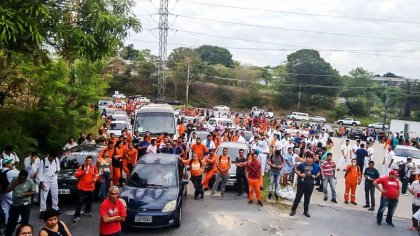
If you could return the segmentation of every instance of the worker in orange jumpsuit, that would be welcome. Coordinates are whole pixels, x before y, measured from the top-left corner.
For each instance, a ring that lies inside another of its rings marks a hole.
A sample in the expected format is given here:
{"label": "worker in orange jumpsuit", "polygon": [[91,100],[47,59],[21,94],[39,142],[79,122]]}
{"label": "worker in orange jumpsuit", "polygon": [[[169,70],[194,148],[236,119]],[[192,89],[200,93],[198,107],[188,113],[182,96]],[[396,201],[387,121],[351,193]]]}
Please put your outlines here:
{"label": "worker in orange jumpsuit", "polygon": [[112,158],[113,155],[114,157],[114,143],[112,142],[108,142],[107,146],[102,149],[101,151],[98,155],[98,159],[102,158],[104,157],[104,153],[107,151],[108,151],[108,155]]}
{"label": "worker in orange jumpsuit", "polygon": [[200,161],[201,160],[204,158],[204,154],[208,152],[209,151],[206,146],[202,143],[200,138],[197,138],[196,141],[196,143],[191,146],[191,151],[194,153],[196,153]]}
{"label": "worker in orange jumpsuit", "polygon": [[122,169],[123,165],[122,161],[124,153],[124,148],[123,150],[122,142],[118,141],[115,146],[114,150],[114,154],[112,157],[112,178],[111,180],[114,185],[117,185],[119,182],[122,176]]}
{"label": "worker in orange jumpsuit", "polygon": [[248,176],[249,196],[248,194],[249,199],[248,203],[250,206],[253,202],[254,198],[254,192],[255,194],[257,199],[257,203],[261,206],[263,206],[261,193],[260,186],[261,168],[261,164],[259,163],[258,156],[255,152],[252,156],[252,160],[251,161],[247,163],[246,168]]}
{"label": "worker in orange jumpsuit", "polygon": [[249,124],[249,117],[250,116],[246,115],[243,117],[242,124],[243,126],[247,127]]}
{"label": "worker in orange jumpsuit", "polygon": [[222,141],[220,135],[219,136],[218,131],[215,131],[214,135],[213,133],[213,141],[215,145],[216,148],[219,146]]}
{"label": "worker in orange jumpsuit", "polygon": [[356,188],[361,182],[361,171],[359,166],[357,166],[357,162],[355,158],[354,157],[351,161],[351,165],[350,163],[345,169],[346,172],[345,177],[345,189],[344,200],[346,204],[348,204],[349,196],[350,193],[350,199],[352,204],[357,205],[356,200],[355,193],[356,195]]}
{"label": "worker in orange jumpsuit", "polygon": [[233,120],[234,124],[237,126],[238,126],[240,122],[239,115],[240,114],[236,114]]}
{"label": "worker in orange jumpsuit", "polygon": [[203,187],[204,190],[208,190],[209,188],[209,182],[212,178],[213,177],[216,170],[215,161],[216,163],[217,157],[214,152],[215,152],[214,149],[211,149],[209,153],[204,160],[205,166],[204,173],[206,173],[204,178],[201,183]]}
{"label": "worker in orange jumpsuit", "polygon": [[180,137],[181,136],[185,135],[185,133],[186,129],[184,124],[185,123],[181,122],[178,127],[178,132]]}
{"label": "worker in orange jumpsuit", "polygon": [[123,160],[123,169],[127,176],[129,176],[130,175],[134,165],[135,165],[137,161],[138,151],[139,150],[135,149],[133,143],[128,143],[128,147],[124,154],[125,158]]}
{"label": "worker in orange jumpsuit", "polygon": [[240,134],[239,135],[239,130],[236,130],[234,135],[232,136],[231,141],[234,142],[238,142]]}

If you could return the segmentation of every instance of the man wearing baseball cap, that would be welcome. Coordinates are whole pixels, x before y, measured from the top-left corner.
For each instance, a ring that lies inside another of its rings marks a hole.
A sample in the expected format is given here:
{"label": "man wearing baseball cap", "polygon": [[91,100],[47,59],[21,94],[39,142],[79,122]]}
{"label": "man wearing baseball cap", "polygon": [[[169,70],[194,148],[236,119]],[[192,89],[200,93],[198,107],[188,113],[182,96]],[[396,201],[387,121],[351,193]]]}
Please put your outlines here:
{"label": "man wearing baseball cap", "polygon": [[[392,217],[398,204],[398,202],[400,191],[400,184],[398,180],[398,171],[394,170],[389,171],[389,176],[385,176],[375,180],[374,183],[375,187],[382,193],[381,197],[380,206],[377,213],[377,224],[380,226],[382,222],[383,214],[386,208],[388,208],[387,216],[386,218],[386,222],[390,227],[395,227],[392,221]],[[382,187],[378,186],[381,185]]]}

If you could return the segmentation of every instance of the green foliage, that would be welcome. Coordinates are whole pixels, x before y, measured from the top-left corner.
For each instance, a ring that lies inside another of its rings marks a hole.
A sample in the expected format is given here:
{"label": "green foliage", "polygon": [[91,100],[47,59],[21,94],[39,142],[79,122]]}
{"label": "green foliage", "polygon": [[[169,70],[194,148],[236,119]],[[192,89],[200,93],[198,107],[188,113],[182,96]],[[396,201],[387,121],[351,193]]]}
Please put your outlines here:
{"label": "green foliage", "polygon": [[214,65],[221,64],[227,67],[233,67],[234,65],[231,54],[227,49],[216,46],[207,45],[203,45],[196,49],[196,50],[200,55],[202,61],[206,62],[211,65]]}
{"label": "green foliage", "polygon": [[336,118],[341,118],[343,117],[349,113],[349,111],[348,107],[344,104],[345,105],[340,105],[335,107],[333,111],[333,114],[332,115]]}
{"label": "green foliage", "polygon": [[349,114],[356,116],[365,116],[368,114],[369,110],[366,99],[365,99],[360,98],[353,101],[347,101],[346,104],[349,109]]}
{"label": "green foliage", "polygon": [[259,107],[261,107],[267,104],[267,100],[259,96],[258,95],[258,85],[256,84],[251,84],[248,88],[248,93],[239,100],[238,107],[240,108],[245,109],[256,106]]}
{"label": "green foliage", "polygon": [[[373,73],[369,72],[366,70],[360,67],[356,68],[348,73],[352,76],[343,76],[342,78],[344,85],[343,91],[341,92],[341,96],[347,98],[351,97],[355,97],[363,95],[368,92],[373,90],[376,85],[372,79],[374,77]],[[353,87],[359,87],[357,88],[351,88]],[[360,87],[364,87],[365,88],[360,88]]]}
{"label": "green foliage", "polygon": [[214,69],[214,75],[217,76],[224,78],[233,78],[235,77],[235,73],[234,73],[233,69],[232,69],[221,64],[217,64],[211,67],[215,68]]}

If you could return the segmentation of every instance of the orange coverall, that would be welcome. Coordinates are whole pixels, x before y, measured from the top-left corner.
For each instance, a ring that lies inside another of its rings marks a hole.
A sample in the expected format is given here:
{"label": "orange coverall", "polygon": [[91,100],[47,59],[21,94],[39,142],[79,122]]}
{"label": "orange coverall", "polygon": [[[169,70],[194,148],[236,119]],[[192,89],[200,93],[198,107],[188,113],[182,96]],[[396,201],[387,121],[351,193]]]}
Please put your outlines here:
{"label": "orange coverall", "polygon": [[355,198],[357,184],[360,184],[361,178],[361,172],[360,168],[356,165],[354,166],[351,164],[345,168],[347,175],[346,173],[345,182],[345,191],[344,198],[345,202],[348,202],[349,198],[349,194],[351,194],[350,197],[351,202],[356,202],[356,196]]}
{"label": "orange coverall", "polygon": [[213,166],[213,168],[211,170],[207,171],[204,178],[201,183],[204,189],[209,189],[209,182],[213,176],[216,170],[216,164],[215,166],[217,156],[216,155],[210,156],[209,154],[209,157],[205,159],[204,158],[205,163],[212,164]]}

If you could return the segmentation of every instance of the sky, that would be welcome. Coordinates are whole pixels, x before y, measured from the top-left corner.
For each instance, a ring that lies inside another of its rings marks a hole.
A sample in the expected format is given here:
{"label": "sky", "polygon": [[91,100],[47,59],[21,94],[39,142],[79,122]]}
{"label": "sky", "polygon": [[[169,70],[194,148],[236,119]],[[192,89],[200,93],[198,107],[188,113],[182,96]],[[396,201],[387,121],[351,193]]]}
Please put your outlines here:
{"label": "sky", "polygon": [[[169,0],[169,11],[168,56],[173,48],[182,47],[196,48],[204,44],[225,47],[232,53],[233,59],[245,64],[260,66],[274,66],[285,63],[288,55],[297,50],[305,48],[319,50],[322,57],[343,75],[358,67],[362,67],[375,74],[384,74],[389,72],[409,78],[420,79],[420,1],[416,0],[315,0],[208,0]],[[159,45],[158,14],[160,0],[136,0],[136,5],[133,11],[141,22],[143,29],[141,33],[130,32],[125,44],[133,44],[138,49],[151,49],[153,54],[158,55]]]}

